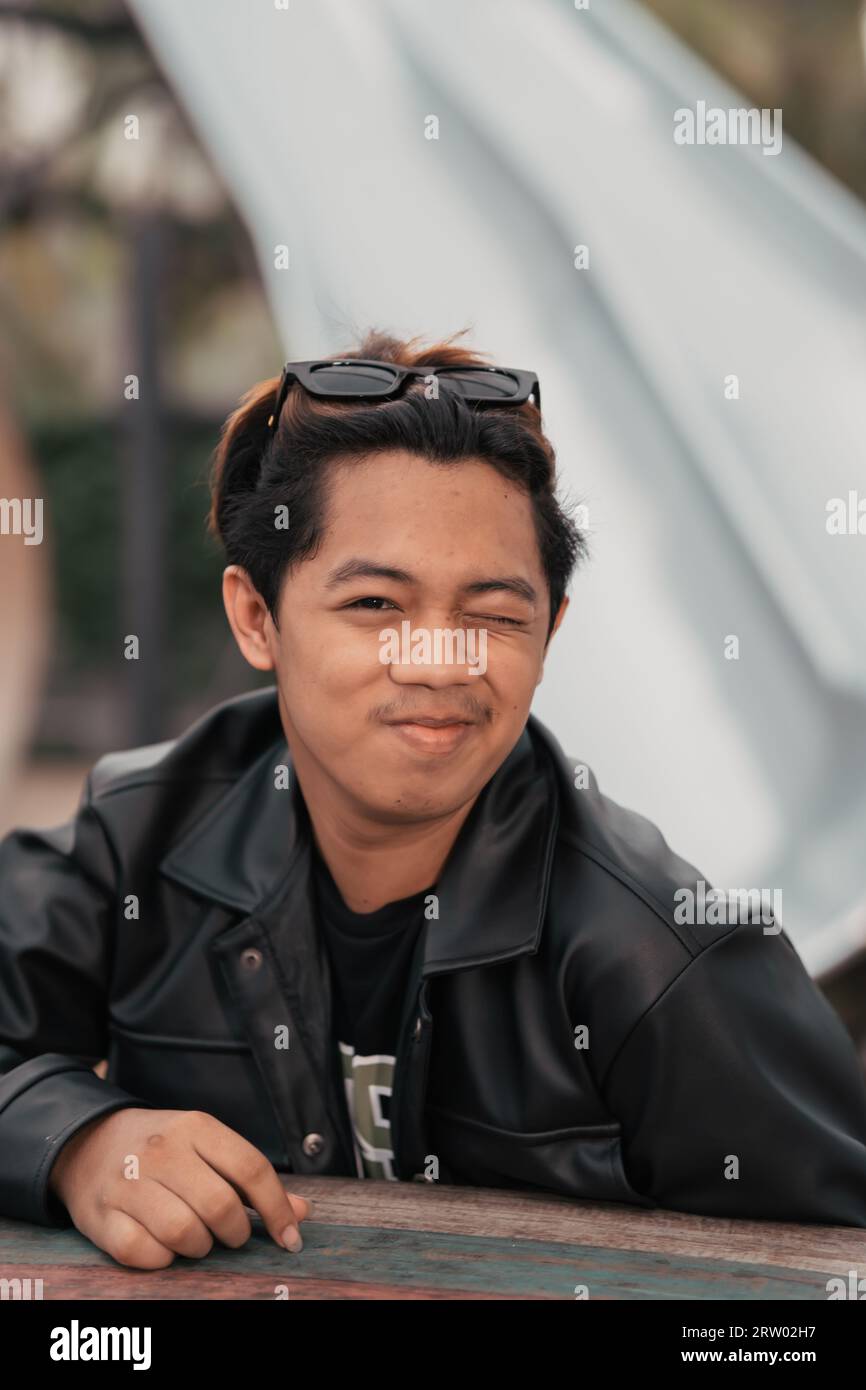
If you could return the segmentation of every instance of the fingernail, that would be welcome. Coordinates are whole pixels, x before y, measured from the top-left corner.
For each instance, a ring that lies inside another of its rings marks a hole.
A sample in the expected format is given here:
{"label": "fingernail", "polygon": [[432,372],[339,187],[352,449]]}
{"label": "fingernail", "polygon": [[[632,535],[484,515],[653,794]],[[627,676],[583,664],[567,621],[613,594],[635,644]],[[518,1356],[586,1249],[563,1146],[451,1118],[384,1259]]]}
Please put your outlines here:
{"label": "fingernail", "polygon": [[300,1252],[303,1248],[303,1240],[296,1226],[288,1226],[282,1233],[281,1240],[284,1247],[290,1251],[296,1253]]}

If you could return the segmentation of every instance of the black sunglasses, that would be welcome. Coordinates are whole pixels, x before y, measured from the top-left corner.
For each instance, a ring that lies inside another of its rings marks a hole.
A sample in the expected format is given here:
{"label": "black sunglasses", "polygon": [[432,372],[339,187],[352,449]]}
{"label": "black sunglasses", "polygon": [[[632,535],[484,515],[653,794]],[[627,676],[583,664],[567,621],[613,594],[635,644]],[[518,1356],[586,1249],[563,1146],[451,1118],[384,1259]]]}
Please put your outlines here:
{"label": "black sunglasses", "polygon": [[348,399],[383,399],[397,395],[408,378],[435,376],[447,382],[467,404],[508,406],[524,404],[532,397],[537,410],[541,409],[539,380],[534,372],[486,365],[406,367],[387,362],[356,358],[338,360],[330,359],[288,363],[284,366],[268,426],[275,429],[289,389],[296,382],[309,393],[321,397]]}

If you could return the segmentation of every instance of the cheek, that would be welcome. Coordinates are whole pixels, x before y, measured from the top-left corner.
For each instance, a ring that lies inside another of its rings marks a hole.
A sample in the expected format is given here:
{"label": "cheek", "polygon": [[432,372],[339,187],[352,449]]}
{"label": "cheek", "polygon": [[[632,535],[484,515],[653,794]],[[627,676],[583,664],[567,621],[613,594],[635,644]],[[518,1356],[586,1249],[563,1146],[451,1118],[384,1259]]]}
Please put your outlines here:
{"label": "cheek", "polygon": [[329,709],[332,718],[334,706],[339,706],[342,716],[351,721],[353,696],[358,699],[383,682],[383,668],[378,659],[379,644],[375,637],[343,629],[332,632],[317,625],[284,635],[278,668],[280,685],[287,701],[293,709],[306,709],[315,720],[316,710]]}
{"label": "cheek", "polygon": [[484,678],[505,703],[511,695],[511,703],[518,702],[534,689],[540,673],[542,660],[541,649],[536,643],[528,641],[489,640],[487,648],[487,668]]}

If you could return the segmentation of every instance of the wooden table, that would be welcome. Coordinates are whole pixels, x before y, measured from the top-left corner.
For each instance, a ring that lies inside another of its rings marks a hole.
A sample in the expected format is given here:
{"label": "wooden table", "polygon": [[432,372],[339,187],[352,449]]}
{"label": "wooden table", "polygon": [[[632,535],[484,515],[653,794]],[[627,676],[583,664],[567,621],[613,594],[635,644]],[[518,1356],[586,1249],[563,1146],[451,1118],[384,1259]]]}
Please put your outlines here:
{"label": "wooden table", "polygon": [[169,1269],[149,1272],[123,1268],[71,1228],[58,1230],[0,1218],[0,1278],[42,1279],[43,1299],[408,1299],[507,1299],[574,1300],[576,1286],[585,1286],[590,1300],[698,1299],[749,1300],[827,1300],[827,1279],[856,1269],[866,1275],[866,1229],[715,1219],[608,1203],[581,1202],[537,1193],[337,1178],[293,1177],[289,1189],[313,1201],[313,1215],[301,1225],[305,1246],[299,1256],[280,1251],[257,1223],[248,1244],[236,1251],[217,1246],[200,1262],[179,1257]]}

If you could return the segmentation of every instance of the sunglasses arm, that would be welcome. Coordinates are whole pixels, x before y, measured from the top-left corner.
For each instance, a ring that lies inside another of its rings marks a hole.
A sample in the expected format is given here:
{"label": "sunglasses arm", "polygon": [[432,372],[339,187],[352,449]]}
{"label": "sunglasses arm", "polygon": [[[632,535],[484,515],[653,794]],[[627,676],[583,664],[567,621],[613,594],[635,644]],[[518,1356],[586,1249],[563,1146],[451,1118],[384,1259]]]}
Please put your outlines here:
{"label": "sunglasses arm", "polygon": [[275,430],[291,384],[297,379],[295,373],[284,367],[281,376],[275,399],[273,410],[268,420],[268,429]]}

